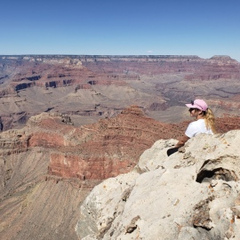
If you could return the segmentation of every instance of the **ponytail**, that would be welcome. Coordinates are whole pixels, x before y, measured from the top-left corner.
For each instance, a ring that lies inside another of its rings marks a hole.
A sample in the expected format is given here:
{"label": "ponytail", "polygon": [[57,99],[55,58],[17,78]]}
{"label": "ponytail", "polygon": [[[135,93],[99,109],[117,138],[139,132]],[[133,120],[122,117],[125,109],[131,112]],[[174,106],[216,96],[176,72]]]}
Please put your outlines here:
{"label": "ponytail", "polygon": [[215,122],[215,118],[213,113],[211,109],[209,108],[205,111],[204,120],[205,118],[205,122],[207,129],[211,129],[213,133],[216,133]]}

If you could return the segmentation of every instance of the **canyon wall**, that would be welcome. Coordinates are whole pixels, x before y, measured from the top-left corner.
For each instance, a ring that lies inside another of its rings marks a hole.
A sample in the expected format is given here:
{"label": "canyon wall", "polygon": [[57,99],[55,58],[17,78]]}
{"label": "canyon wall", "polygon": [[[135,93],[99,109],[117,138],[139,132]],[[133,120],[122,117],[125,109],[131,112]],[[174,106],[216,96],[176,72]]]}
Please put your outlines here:
{"label": "canyon wall", "polygon": [[22,127],[31,116],[44,112],[56,112],[71,115],[74,124],[81,125],[92,123],[104,118],[114,116],[130,105],[137,105],[143,108],[148,116],[162,122],[180,122],[186,119],[184,104],[196,98],[204,98],[218,117],[228,114],[232,116],[239,115],[240,83],[240,63],[227,56],[215,56],[209,59],[203,59],[196,56],[113,56],[44,55],[40,56],[0,56],[0,103],[2,130]]}
{"label": "canyon wall", "polygon": [[[124,186],[124,174],[130,174],[129,185],[135,186],[135,179],[144,171],[167,168],[164,154],[167,147],[174,143],[183,133],[190,120],[188,111],[184,104],[197,97],[204,98],[215,112],[218,134],[224,134],[229,130],[240,129],[239,104],[239,62],[225,56],[217,56],[210,59],[202,59],[196,56],[57,56],[0,56],[0,107],[1,113],[0,156],[0,238],[8,240],[27,239],[49,239],[53,240],[78,239],[80,235],[107,238],[111,235],[124,237],[117,218],[122,218],[120,209],[124,206],[117,198],[119,213],[112,214],[110,207],[106,216],[110,216],[108,220],[104,219],[99,224],[91,213],[90,217],[91,227],[98,226],[95,230],[90,228],[89,232],[74,230],[79,220],[78,229],[83,229],[86,224],[79,216],[79,206],[94,187],[106,179],[112,179],[119,195],[125,204],[131,192],[128,185]],[[155,154],[160,154],[157,160],[151,161],[151,153],[147,158],[150,163],[142,163],[142,153],[160,139],[161,141],[154,150]],[[126,237],[139,233],[138,216],[130,215],[131,221],[126,231]],[[190,164],[194,164],[189,152],[185,155],[177,154]],[[222,175],[232,174],[232,170],[227,169]],[[120,178],[119,182],[115,185],[115,177]],[[210,151],[206,141],[204,147]],[[198,173],[198,179],[203,179],[202,175]],[[179,171],[185,168],[180,164]],[[163,214],[162,219],[169,218]],[[109,185],[98,185],[104,188]],[[136,168],[141,171],[135,173]],[[126,193],[122,193],[126,186]],[[89,196],[94,196],[94,192]]]}
{"label": "canyon wall", "polygon": [[[8,240],[32,239],[39,240],[46,239],[57,240],[78,239],[75,229],[79,216],[78,207],[93,188],[105,179],[111,178],[133,171],[142,153],[160,139],[176,139],[182,135],[188,123],[187,121],[180,124],[172,124],[162,123],[145,115],[142,107],[132,106],[125,109],[115,117],[103,119],[95,123],[82,126],[74,126],[69,116],[55,113],[44,113],[30,117],[25,127],[21,129],[13,129],[0,133],[0,238]],[[224,118],[217,121],[217,129],[223,132],[240,127],[240,120],[232,117],[229,121]],[[160,151],[161,147],[155,151]]]}
{"label": "canyon wall", "polygon": [[[74,229],[78,218],[78,207],[93,187],[104,179],[122,174],[132,170],[136,164],[141,153],[148,148],[159,138],[170,138],[172,125],[161,123],[144,115],[141,109],[134,106],[125,110],[115,118],[106,119],[94,124],[77,127],[73,126],[71,120],[68,116],[54,113],[44,113],[31,117],[24,128],[5,131],[0,134],[0,238],[5,240],[30,239],[57,239],[78,239]],[[181,135],[181,127],[175,126],[175,136]]]}

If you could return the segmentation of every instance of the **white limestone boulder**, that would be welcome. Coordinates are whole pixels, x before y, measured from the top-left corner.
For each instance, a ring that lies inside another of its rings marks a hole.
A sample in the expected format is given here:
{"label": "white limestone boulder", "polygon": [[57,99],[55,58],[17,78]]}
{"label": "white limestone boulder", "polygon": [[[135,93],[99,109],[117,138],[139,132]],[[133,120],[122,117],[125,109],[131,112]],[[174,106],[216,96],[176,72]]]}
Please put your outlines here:
{"label": "white limestone boulder", "polygon": [[76,229],[79,239],[87,240],[100,239],[116,239],[177,240],[206,240],[240,239],[240,152],[239,148],[240,136],[240,130],[235,130],[222,135],[211,136],[202,134],[188,141],[185,146],[176,153],[167,158],[166,152],[168,148],[175,144],[176,140],[159,140],[149,149],[143,153],[136,168],[130,173],[106,180],[94,188],[82,205],[80,209],[81,214]]}

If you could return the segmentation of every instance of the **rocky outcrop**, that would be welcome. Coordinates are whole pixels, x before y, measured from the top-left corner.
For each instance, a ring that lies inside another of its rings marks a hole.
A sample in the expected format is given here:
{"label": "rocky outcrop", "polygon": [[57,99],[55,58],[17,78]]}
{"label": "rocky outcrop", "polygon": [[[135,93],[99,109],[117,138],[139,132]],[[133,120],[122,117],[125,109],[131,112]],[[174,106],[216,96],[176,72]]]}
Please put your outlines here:
{"label": "rocky outcrop", "polygon": [[186,145],[176,153],[167,158],[166,150],[174,144],[177,140],[160,140],[155,142],[152,147],[144,152],[141,156],[138,163],[133,171],[104,181],[93,189],[80,208],[81,215],[76,226],[76,231],[80,239],[150,239],[178,240],[203,239],[240,239],[240,233],[239,229],[240,187],[239,183],[240,176],[238,143],[240,138],[240,130],[235,130],[227,133],[211,136],[202,134],[188,141]]}
{"label": "rocky outcrop", "polygon": [[[116,117],[102,120],[95,124],[77,128],[71,125],[63,127],[61,121],[56,121],[56,118],[44,118],[40,119],[32,118],[29,124],[37,124],[39,128],[32,132],[28,141],[29,147],[34,147],[41,146],[47,148],[57,148],[58,151],[51,154],[48,169],[49,174],[69,178],[73,177],[83,179],[100,180],[115,176],[121,173],[125,173],[131,170],[135,165],[140,153],[149,146],[156,140],[160,138],[167,139],[171,134],[172,124],[163,124],[145,116],[142,110],[137,105],[124,110]],[[180,136],[182,132],[180,127],[175,129],[175,135]]]}

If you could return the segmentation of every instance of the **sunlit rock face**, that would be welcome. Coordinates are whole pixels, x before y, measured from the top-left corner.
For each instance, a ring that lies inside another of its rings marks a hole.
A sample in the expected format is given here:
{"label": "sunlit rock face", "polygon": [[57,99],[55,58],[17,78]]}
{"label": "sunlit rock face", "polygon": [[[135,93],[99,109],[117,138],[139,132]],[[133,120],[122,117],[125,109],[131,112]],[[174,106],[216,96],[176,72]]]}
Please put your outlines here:
{"label": "sunlit rock face", "polygon": [[148,116],[160,121],[174,123],[183,121],[186,116],[184,104],[198,97],[206,99],[209,105],[220,118],[225,114],[239,115],[240,83],[240,63],[227,56],[215,56],[209,59],[204,59],[194,56],[103,56],[41,55],[43,56],[0,56],[0,103],[2,130],[22,127],[31,116],[46,112],[56,112],[71,115],[75,124],[82,125],[96,122],[100,119],[115,116],[130,105],[138,105],[144,109]]}
{"label": "sunlit rock face", "polygon": [[104,181],[93,189],[80,208],[80,216],[76,227],[76,231],[80,239],[167,239],[171,240],[210,239],[240,239],[239,223],[240,195],[240,170],[239,166],[240,154],[239,149],[240,131],[236,130],[213,136],[202,134],[188,141],[184,148],[169,157],[166,154],[167,149],[177,142],[173,139],[156,141],[153,146],[144,152],[141,156],[138,163],[133,171]]}
{"label": "sunlit rock face", "polygon": [[72,177],[84,180],[89,179],[96,180],[100,180],[115,176],[119,174],[128,172],[134,167],[137,162],[141,152],[143,151],[155,141],[160,138],[166,139],[173,135],[179,136],[183,133],[180,125],[179,127],[169,124],[161,123],[144,115],[143,111],[136,105],[126,109],[116,117],[99,121],[98,123],[77,128],[71,125],[64,127],[61,126],[61,122],[57,123],[51,119],[44,119],[38,124],[41,128],[40,131],[33,133],[28,141],[30,146],[38,146],[53,147],[59,151],[50,154],[50,160],[48,170],[49,174],[68,178]]}

